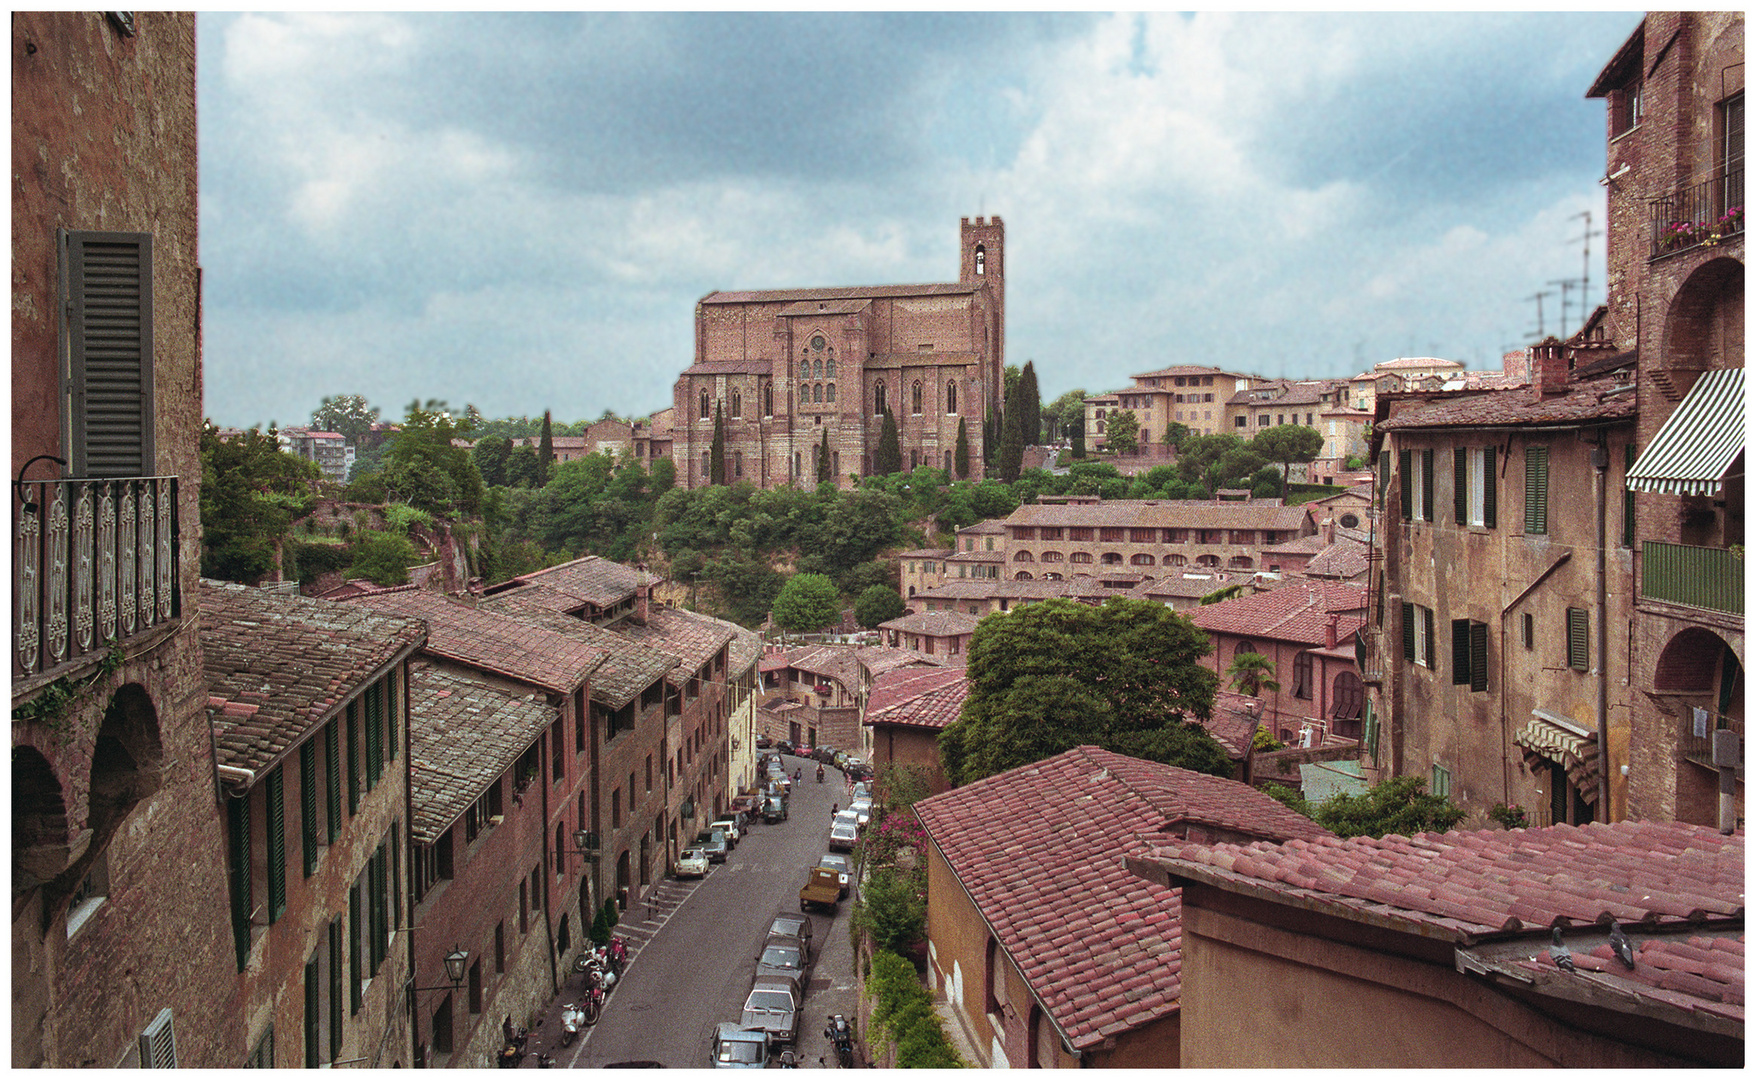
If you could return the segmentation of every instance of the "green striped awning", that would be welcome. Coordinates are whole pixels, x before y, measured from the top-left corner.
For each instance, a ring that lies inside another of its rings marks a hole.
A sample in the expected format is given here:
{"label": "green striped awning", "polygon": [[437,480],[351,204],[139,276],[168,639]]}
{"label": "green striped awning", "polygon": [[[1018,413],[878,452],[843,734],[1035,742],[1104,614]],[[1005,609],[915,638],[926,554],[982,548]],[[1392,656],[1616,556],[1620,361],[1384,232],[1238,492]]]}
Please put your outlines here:
{"label": "green striped awning", "polygon": [[1627,485],[1631,490],[1679,495],[1711,495],[1720,492],[1724,478],[1744,448],[1744,370],[1740,368],[1704,372],[1627,474]]}

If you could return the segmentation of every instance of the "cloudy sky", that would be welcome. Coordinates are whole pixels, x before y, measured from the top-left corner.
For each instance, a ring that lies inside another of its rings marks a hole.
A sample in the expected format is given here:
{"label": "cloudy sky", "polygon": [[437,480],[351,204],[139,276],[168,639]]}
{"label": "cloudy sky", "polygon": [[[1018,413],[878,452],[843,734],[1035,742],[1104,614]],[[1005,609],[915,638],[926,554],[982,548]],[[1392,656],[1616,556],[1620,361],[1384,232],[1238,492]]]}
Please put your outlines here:
{"label": "cloudy sky", "polygon": [[[488,415],[641,416],[669,405],[675,375],[692,361],[693,303],[713,290],[955,281],[959,217],[1000,214],[1008,227],[1008,360],[1035,360],[1045,401],[1071,388],[1115,390],[1137,372],[1185,362],[1274,376],[1346,376],[1398,355],[1439,355],[1487,368],[1537,332],[1536,291],[1549,289],[1544,330],[1560,330],[1559,280],[1582,277],[1586,210],[1595,232],[1603,223],[1604,105],[1583,93],[1640,18],[1637,12],[1531,15],[555,14],[202,14],[198,30],[207,415],[223,424],[303,423],[325,394],[361,393],[393,419],[415,397],[474,404]],[[1602,237],[1591,239],[1590,302],[1603,299]]]}

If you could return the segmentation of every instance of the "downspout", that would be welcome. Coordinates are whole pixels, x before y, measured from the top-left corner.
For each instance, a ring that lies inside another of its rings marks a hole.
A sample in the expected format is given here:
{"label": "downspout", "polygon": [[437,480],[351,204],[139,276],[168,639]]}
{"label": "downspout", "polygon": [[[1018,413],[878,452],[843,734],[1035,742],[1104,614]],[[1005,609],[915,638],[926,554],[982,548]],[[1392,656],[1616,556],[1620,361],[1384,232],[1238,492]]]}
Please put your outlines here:
{"label": "downspout", "polygon": [[[546,893],[551,891],[551,876],[553,872],[550,860],[549,839],[550,813],[549,798],[553,775],[555,747],[553,736],[546,732],[541,736],[551,759],[544,770],[547,774],[540,778],[542,811],[540,837],[542,856],[540,861],[542,890]],[[560,989],[552,914],[553,899],[545,895],[542,899],[551,979],[551,994],[558,994]],[[539,768],[543,770],[544,764],[539,755]]]}
{"label": "downspout", "polygon": [[1598,672],[1596,699],[1599,779],[1598,792],[1600,820],[1611,823],[1609,758],[1607,745],[1608,735],[1607,592],[1606,512],[1608,453],[1604,434],[1600,431],[1599,440],[1592,448],[1591,459],[1594,470],[1596,528],[1595,636]]}

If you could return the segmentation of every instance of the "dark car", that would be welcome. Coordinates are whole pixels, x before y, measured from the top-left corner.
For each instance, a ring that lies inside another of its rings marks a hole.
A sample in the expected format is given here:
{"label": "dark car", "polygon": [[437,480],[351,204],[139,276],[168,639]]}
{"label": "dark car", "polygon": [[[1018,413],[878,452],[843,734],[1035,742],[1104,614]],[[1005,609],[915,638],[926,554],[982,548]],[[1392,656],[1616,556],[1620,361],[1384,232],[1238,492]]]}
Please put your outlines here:
{"label": "dark car", "polygon": [[787,820],[789,813],[786,798],[771,795],[764,800],[762,811],[762,818],[765,823],[771,824]]}
{"label": "dark car", "polygon": [[786,754],[791,754],[794,750],[791,742],[787,740],[780,740],[775,743],[775,748],[779,753]]}
{"label": "dark car", "polygon": [[755,743],[756,748],[765,750],[773,747],[773,740],[769,737],[765,735],[763,736],[758,736]]}
{"label": "dark car", "polygon": [[693,846],[706,850],[710,862],[723,863],[727,860],[730,848],[729,839],[724,831],[719,829],[703,829],[698,833]]}
{"label": "dark car", "polygon": [[786,911],[781,911],[774,916],[767,933],[769,938],[782,937],[792,937],[804,943],[808,959],[812,946],[813,938],[813,924],[808,915]]}
{"label": "dark car", "polygon": [[765,942],[761,952],[756,959],[755,978],[757,982],[772,978],[792,981],[798,988],[798,992],[802,994],[809,965],[809,958],[805,945],[796,938],[771,936]]}
{"label": "dark car", "polygon": [[799,993],[793,981],[785,978],[766,978],[758,977],[744,1003],[740,1024],[745,1030],[760,1029],[767,1033],[770,1043],[796,1043],[798,1035],[799,1007]]}

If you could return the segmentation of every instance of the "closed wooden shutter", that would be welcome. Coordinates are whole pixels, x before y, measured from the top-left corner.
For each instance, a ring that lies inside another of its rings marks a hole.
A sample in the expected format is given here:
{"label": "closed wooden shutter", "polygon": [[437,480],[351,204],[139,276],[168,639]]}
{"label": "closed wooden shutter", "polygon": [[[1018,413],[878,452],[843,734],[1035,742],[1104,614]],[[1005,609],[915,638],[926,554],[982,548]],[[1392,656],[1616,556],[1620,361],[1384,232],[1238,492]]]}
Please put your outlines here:
{"label": "closed wooden shutter", "polygon": [[348,927],[349,931],[348,952],[348,963],[350,971],[350,1014],[357,1014],[363,1006],[362,986],[364,979],[364,967],[361,960],[362,926],[361,882],[358,878],[349,890]]}
{"label": "closed wooden shutter", "polygon": [[381,775],[383,718],[382,711],[382,684],[374,684],[364,693],[366,719],[365,726],[366,791],[372,791]]}
{"label": "closed wooden shutter", "polygon": [[1469,640],[1469,620],[1455,620],[1451,621],[1451,638],[1453,673],[1452,684],[1468,684],[1471,680]]}
{"label": "closed wooden shutter", "polygon": [[1401,450],[1398,457],[1401,505],[1400,510],[1401,518],[1406,521],[1413,520],[1413,481],[1411,469],[1412,457],[1410,450]]}
{"label": "closed wooden shutter", "polygon": [[1525,504],[1524,523],[1526,534],[1547,534],[1548,471],[1548,447],[1527,447],[1525,453]]}
{"label": "closed wooden shutter", "polygon": [[67,410],[70,466],[73,476],[142,476],[154,474],[153,429],[152,234],[70,231],[62,233],[61,276],[66,359],[64,399]]}
{"label": "closed wooden shutter", "polygon": [[320,983],[321,973],[317,955],[314,951],[311,959],[305,964],[303,973],[305,1068],[316,1068],[323,1063],[320,1051],[320,1028],[321,1004]]}
{"label": "closed wooden shutter", "polygon": [[318,848],[318,816],[317,809],[318,791],[316,771],[316,749],[314,741],[309,740],[300,747],[301,811],[303,868],[304,876],[309,877],[315,872]]}
{"label": "closed wooden shutter", "polygon": [[1470,685],[1473,693],[1487,690],[1487,656],[1488,628],[1486,623],[1473,622],[1469,625],[1470,651]]}
{"label": "closed wooden shutter", "polygon": [[1496,456],[1495,447],[1483,447],[1483,481],[1484,525],[1488,528],[1495,528],[1497,515],[1496,466]]}
{"label": "closed wooden shutter", "polygon": [[338,918],[328,923],[328,999],[326,1003],[329,1029],[329,1051],[332,1062],[340,1056],[343,1032],[342,988],[345,977],[343,962],[343,932],[342,921]]}
{"label": "closed wooden shutter", "polygon": [[1403,658],[1407,661],[1417,661],[1415,631],[1415,605],[1405,602],[1401,604],[1402,612],[1402,626]]}
{"label": "closed wooden shutter", "polygon": [[1566,612],[1568,661],[1569,667],[1582,672],[1589,669],[1589,614],[1585,609],[1575,608],[1568,608]]}
{"label": "closed wooden shutter", "polygon": [[1433,611],[1428,608],[1420,608],[1424,621],[1425,638],[1424,661],[1428,667],[1435,668],[1434,658],[1436,651],[1435,619]]}
{"label": "closed wooden shutter", "polygon": [[1454,447],[1454,516],[1456,525],[1465,525],[1469,524],[1469,486],[1468,481],[1469,447]]}
{"label": "closed wooden shutter", "polygon": [[246,797],[227,799],[228,833],[229,881],[233,929],[238,969],[241,973],[246,968],[251,947],[252,879],[252,862],[250,836],[250,799]]}
{"label": "closed wooden shutter", "polygon": [[326,780],[327,837],[329,843],[333,844],[339,835],[342,814],[341,805],[341,791],[342,771],[340,765],[340,752],[336,721],[332,719],[324,728],[324,746],[327,771]]}
{"label": "closed wooden shutter", "polygon": [[273,923],[285,912],[287,904],[284,797],[284,771],[278,765],[269,775],[265,788],[267,807],[266,821],[267,841],[267,885],[269,896],[269,922]]}
{"label": "closed wooden shutter", "polygon": [[1436,521],[1436,513],[1434,471],[1434,451],[1430,449],[1421,450],[1422,519],[1428,521]]}
{"label": "closed wooden shutter", "polygon": [[357,814],[359,808],[360,786],[360,777],[357,754],[358,734],[358,700],[347,706],[345,731],[346,743],[348,807],[350,814]]}

